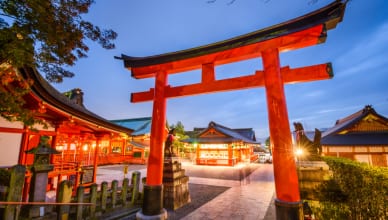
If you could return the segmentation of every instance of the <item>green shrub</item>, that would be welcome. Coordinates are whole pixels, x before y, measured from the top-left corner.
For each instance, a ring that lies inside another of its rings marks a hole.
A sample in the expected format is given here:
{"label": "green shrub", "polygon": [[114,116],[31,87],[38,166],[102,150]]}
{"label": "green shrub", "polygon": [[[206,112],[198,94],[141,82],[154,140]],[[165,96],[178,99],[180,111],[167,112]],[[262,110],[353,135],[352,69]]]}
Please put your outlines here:
{"label": "green shrub", "polygon": [[319,205],[315,205],[313,208],[318,219],[388,219],[388,168],[380,167],[374,167],[348,159],[331,157],[323,157],[323,160],[329,165],[330,169],[333,173],[332,179],[323,183],[320,188],[320,192]]}

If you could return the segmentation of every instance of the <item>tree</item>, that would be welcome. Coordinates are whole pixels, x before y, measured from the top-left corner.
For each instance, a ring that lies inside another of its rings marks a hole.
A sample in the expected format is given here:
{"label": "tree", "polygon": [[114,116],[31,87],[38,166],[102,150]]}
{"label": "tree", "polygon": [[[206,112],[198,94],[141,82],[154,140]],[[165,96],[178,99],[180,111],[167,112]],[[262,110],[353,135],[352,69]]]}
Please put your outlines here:
{"label": "tree", "polygon": [[270,138],[269,136],[265,141],[265,148],[268,150],[271,155],[272,153],[272,151]]}
{"label": "tree", "polygon": [[[78,59],[86,57],[89,49],[85,42],[88,39],[96,42],[106,49],[113,49],[115,46],[112,41],[118,36],[113,30],[103,30],[89,22],[83,19],[81,15],[87,13],[89,8],[94,2],[94,0],[47,0],[43,1],[29,0],[0,0],[0,65],[0,78],[2,87],[0,97],[0,115],[9,120],[18,120],[30,125],[35,122],[31,115],[31,111],[23,108],[22,96],[28,92],[32,82],[23,83],[15,70],[19,68],[27,67],[36,68],[44,72],[46,79],[51,82],[58,83],[62,82],[64,77],[73,77],[75,74],[63,67],[73,66]],[[10,91],[15,87],[19,87],[18,90]]]}
{"label": "tree", "polygon": [[175,126],[173,123],[170,127],[170,129],[172,129],[174,128],[176,133],[175,134],[175,138],[172,145],[174,150],[175,149],[176,149],[178,154],[181,152],[184,152],[184,143],[180,141],[180,140],[188,138],[188,137],[185,133],[184,126],[182,122],[180,121],[178,121]]}

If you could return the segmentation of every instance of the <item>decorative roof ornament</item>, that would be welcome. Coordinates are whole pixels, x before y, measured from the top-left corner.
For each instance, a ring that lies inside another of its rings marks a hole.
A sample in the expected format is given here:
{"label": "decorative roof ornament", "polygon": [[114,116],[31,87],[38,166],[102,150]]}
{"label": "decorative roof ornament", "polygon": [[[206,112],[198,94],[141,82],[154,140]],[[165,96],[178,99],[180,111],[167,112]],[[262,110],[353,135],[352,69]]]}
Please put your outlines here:
{"label": "decorative roof ornament", "polygon": [[84,94],[80,88],[76,88],[74,89],[73,89],[69,91],[64,93],[65,96],[69,98],[72,102],[83,107],[86,107],[83,104],[83,94]]}

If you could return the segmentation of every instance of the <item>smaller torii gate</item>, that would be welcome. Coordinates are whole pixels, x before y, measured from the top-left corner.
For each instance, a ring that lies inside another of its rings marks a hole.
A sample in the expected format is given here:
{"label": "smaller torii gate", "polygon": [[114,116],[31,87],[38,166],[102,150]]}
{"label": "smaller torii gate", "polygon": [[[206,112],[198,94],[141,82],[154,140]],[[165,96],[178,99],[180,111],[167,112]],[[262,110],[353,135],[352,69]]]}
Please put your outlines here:
{"label": "smaller torii gate", "polygon": [[[115,58],[124,60],[124,66],[132,72],[132,77],[139,79],[155,77],[155,88],[151,88],[149,91],[132,93],[131,102],[138,102],[153,101],[152,125],[151,132],[150,153],[147,168],[147,177],[144,189],[144,200],[142,210],[137,216],[141,219],[165,219],[167,215],[163,207],[163,186],[162,182],[163,172],[166,113],[166,100],[169,98],[260,87],[265,87],[266,93],[271,143],[273,151],[273,160],[276,195],[276,213],[277,219],[303,219],[303,213],[293,152],[292,142],[284,89],[284,84],[327,79],[333,77],[331,63],[293,69],[280,66],[279,53],[315,45],[325,41],[327,34],[327,30],[335,28],[338,23],[342,21],[346,2],[336,1],[325,7],[303,16],[277,25],[228,40],[208,45],[186,50],[149,57],[132,57],[124,55]],[[220,80],[215,79],[215,66],[255,58],[262,57],[263,71],[257,71],[252,75]],[[168,83],[168,75],[188,71],[202,68],[202,79],[200,83],[171,87]]]}

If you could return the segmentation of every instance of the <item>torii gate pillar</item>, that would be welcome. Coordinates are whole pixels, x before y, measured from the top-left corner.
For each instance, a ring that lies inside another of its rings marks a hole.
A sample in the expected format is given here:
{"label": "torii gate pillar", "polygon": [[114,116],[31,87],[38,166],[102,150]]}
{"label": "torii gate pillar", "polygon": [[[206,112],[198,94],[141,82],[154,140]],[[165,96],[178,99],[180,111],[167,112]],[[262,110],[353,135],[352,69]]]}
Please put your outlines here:
{"label": "torii gate pillar", "polygon": [[299,193],[298,179],[296,171],[296,167],[293,155],[293,150],[292,146],[291,133],[289,125],[288,115],[284,90],[283,81],[281,75],[278,49],[271,49],[262,52],[262,59],[264,71],[265,87],[266,92],[270,135],[270,142],[273,155],[274,176],[275,178],[276,198],[275,202],[276,208],[276,215],[277,219],[303,219],[303,208]]}
{"label": "torii gate pillar", "polygon": [[137,219],[160,220],[167,219],[167,212],[163,207],[163,173],[164,149],[166,118],[166,104],[165,89],[167,82],[167,72],[163,71],[156,72],[155,81],[155,88],[153,104],[152,123],[151,127],[150,148],[150,153],[147,166],[147,174],[146,183],[144,186],[144,199],[141,211],[137,213]]}

